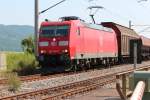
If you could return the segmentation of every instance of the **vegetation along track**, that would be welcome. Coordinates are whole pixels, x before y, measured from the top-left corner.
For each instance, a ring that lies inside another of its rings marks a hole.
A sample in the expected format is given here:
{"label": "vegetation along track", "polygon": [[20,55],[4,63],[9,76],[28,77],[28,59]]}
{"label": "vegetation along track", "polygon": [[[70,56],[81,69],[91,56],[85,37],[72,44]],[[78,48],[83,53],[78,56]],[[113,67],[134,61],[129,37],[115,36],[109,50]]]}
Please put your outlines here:
{"label": "vegetation along track", "polygon": [[[26,99],[34,100],[38,99],[43,100],[41,99],[46,100],[56,100],[68,97],[69,96],[71,96],[75,94],[78,94],[92,90],[98,87],[105,86],[103,85],[109,84],[116,81],[116,74],[121,73],[119,72],[111,74],[110,74],[97,77],[96,76],[93,78],[85,80],[72,83],[59,86],[55,87],[48,88],[37,90],[30,92],[19,94],[12,96],[11,96],[0,98],[0,100],[28,100]],[[143,68],[147,68],[150,66],[142,66],[136,70],[142,70]],[[122,72],[133,71],[134,71],[134,69],[128,69],[125,71]]]}

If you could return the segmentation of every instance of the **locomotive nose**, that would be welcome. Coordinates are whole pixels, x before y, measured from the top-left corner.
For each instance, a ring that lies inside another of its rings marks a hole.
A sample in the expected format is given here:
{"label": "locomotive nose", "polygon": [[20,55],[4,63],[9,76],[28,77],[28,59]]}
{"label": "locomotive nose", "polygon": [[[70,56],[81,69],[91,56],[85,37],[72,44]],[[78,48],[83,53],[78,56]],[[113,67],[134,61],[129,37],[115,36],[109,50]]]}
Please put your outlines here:
{"label": "locomotive nose", "polygon": [[55,54],[68,53],[69,49],[68,51],[69,46],[69,42],[68,39],[60,38],[53,38],[46,41],[43,41],[39,42],[40,53],[43,54]]}

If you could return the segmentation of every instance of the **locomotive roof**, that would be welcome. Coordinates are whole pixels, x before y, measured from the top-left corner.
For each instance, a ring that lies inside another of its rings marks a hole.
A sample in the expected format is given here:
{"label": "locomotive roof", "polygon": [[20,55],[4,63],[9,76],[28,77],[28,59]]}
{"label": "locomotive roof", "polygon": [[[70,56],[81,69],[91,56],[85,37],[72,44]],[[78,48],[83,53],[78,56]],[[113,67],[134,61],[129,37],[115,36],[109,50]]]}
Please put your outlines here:
{"label": "locomotive roof", "polygon": [[90,28],[100,30],[111,32],[113,32],[112,28],[109,28],[104,26],[100,24],[97,24],[87,23],[81,20],[68,20],[70,21],[66,20],[68,21],[57,21],[53,22],[49,21],[42,22],[41,26],[42,24],[42,26],[53,25],[59,25],[57,24],[61,25],[66,24],[70,24],[71,22],[78,21],[84,26]]}
{"label": "locomotive roof", "polygon": [[105,27],[100,24],[96,24],[86,23],[82,21],[80,22],[85,26],[89,28],[100,30],[111,32],[113,31],[112,28]]}
{"label": "locomotive roof", "polygon": [[130,36],[131,37],[140,38],[140,36],[132,29],[125,26],[123,26],[119,24],[112,22],[102,22],[102,25],[108,27],[115,29],[113,30],[118,30],[121,34],[122,35]]}

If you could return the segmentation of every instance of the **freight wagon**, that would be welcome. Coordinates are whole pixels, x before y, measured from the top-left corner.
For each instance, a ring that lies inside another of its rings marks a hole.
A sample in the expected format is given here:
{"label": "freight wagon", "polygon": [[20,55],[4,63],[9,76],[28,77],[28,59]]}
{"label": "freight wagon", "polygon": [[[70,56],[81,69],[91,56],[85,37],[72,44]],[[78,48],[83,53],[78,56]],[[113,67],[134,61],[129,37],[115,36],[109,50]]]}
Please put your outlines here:
{"label": "freight wagon", "polygon": [[133,56],[134,52],[133,54],[134,50],[133,52],[134,49],[133,46],[134,48],[134,44],[132,43],[137,43],[137,57],[138,63],[141,63],[141,41],[140,37],[134,30],[124,26],[117,24],[113,22],[103,22],[102,25],[106,27],[112,28],[115,32],[117,36],[118,50],[118,55],[119,63],[130,62],[130,60],[133,64]]}

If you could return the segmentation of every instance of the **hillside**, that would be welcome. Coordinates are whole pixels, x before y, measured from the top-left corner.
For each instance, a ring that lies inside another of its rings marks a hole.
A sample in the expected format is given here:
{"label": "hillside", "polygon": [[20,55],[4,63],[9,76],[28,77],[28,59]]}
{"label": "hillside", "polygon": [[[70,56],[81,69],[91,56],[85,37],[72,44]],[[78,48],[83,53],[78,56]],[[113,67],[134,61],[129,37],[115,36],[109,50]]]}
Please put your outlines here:
{"label": "hillside", "polygon": [[0,36],[1,34],[0,39],[0,51],[19,51],[23,50],[21,48],[21,40],[25,38],[25,37],[32,36],[33,36],[34,30],[35,29],[31,26],[23,25],[4,25],[0,24]]}

